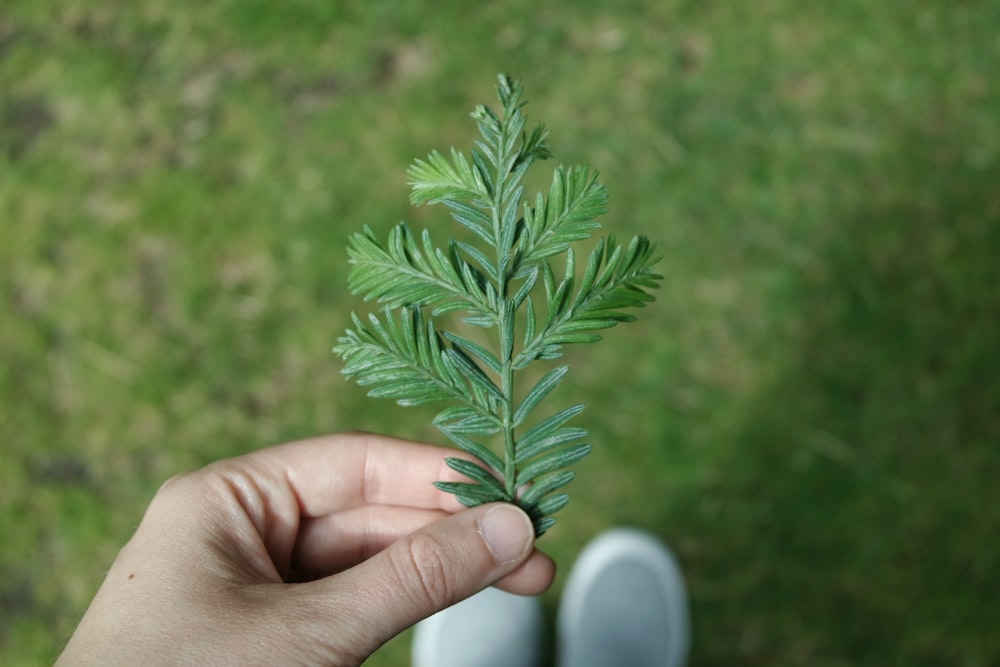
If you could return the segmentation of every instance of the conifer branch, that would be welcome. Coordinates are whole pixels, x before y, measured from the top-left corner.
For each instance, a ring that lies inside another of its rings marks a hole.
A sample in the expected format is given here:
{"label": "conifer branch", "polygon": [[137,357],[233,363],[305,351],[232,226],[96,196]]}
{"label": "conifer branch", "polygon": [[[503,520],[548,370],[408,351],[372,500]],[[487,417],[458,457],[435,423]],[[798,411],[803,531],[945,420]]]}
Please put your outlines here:
{"label": "conifer branch", "polygon": [[[525,201],[523,178],[534,162],[551,156],[544,125],[526,132],[522,84],[501,74],[497,88],[502,113],[480,104],[472,113],[481,137],[467,155],[453,148],[447,156],[435,150],[408,169],[413,204],[441,204],[486,247],[454,240],[444,249],[437,248],[426,231],[416,236],[403,222],[394,228],[383,245],[368,227],[350,238],[350,290],[384,305],[381,317],[370,315],[367,324],[357,317],[333,350],[345,360],[344,374],[371,388],[369,395],[392,398],[404,406],[449,401],[433,422],[449,440],[476,459],[448,458],[448,465],[467,478],[467,482],[437,482],[437,486],[470,506],[495,501],[518,503],[532,518],[538,536],[550,528],[570,497],[563,490],[575,476],[569,468],[590,452],[585,429],[565,425],[583,410],[582,404],[564,408],[538,420],[532,417],[570,371],[567,365],[551,368],[529,387],[518,383],[523,368],[559,357],[565,344],[600,341],[596,332],[636,318],[629,310],[646,306],[659,282],[651,242],[639,235],[624,247],[612,236],[598,241],[578,282],[572,243],[588,239],[600,225],[593,219],[607,210],[607,190],[588,166],[556,167],[548,193],[537,193],[531,205]],[[490,346],[438,327],[435,318],[460,312],[464,321],[492,332]],[[563,275],[558,281],[550,260],[564,253]],[[489,438],[502,437],[502,456],[490,449]]]}

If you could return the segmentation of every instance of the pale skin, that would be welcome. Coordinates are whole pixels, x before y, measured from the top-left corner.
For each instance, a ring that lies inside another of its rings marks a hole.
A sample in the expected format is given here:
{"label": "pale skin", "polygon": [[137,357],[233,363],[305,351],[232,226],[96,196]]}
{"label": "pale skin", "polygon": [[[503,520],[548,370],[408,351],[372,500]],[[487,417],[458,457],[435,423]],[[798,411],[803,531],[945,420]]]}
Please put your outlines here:
{"label": "pale skin", "polygon": [[550,558],[535,549],[530,519],[515,506],[496,503],[466,510],[449,494],[436,490],[432,481],[461,479],[443,461],[456,451],[369,434],[346,433],[285,444],[220,462],[171,479],[157,492],[133,538],[123,548],[57,664],[64,665],[170,664],[259,665],[358,665],[387,640],[426,617],[493,584],[510,592],[529,595],[542,593],[551,584],[556,570]]}

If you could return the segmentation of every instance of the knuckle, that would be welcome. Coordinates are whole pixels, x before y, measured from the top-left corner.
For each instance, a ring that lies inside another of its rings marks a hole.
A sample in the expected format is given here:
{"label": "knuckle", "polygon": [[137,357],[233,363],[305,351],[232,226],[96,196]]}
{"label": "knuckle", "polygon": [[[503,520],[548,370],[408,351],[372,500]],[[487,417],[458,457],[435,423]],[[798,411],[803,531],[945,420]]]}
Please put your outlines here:
{"label": "knuckle", "polygon": [[171,507],[183,504],[190,498],[200,496],[201,490],[201,478],[197,472],[186,472],[173,475],[161,484],[151,503],[159,506],[166,505]]}
{"label": "knuckle", "polygon": [[449,575],[449,554],[444,542],[431,535],[418,533],[410,536],[406,548],[402,550],[400,557],[406,560],[397,566],[406,589],[423,598],[426,602],[435,607],[444,607],[452,602],[453,588]]}
{"label": "knuckle", "polygon": [[192,473],[188,472],[183,472],[175,474],[162,483],[158,489],[158,493],[171,493],[181,487],[190,480]]}

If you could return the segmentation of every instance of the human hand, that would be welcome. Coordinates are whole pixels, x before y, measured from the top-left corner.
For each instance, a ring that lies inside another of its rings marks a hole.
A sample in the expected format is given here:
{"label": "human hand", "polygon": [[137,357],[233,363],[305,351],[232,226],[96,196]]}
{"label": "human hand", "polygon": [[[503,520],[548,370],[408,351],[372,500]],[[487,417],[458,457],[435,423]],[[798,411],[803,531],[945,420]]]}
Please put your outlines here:
{"label": "human hand", "polygon": [[515,506],[498,503],[465,509],[431,482],[458,478],[443,461],[455,451],[368,434],[348,433],[292,443],[225,460],[169,480],[155,496],[133,538],[124,546],[58,664],[294,664],[357,665],[393,636],[426,617],[493,584],[515,594],[538,594],[548,588],[554,576],[554,562],[533,547],[533,530],[529,518]]}

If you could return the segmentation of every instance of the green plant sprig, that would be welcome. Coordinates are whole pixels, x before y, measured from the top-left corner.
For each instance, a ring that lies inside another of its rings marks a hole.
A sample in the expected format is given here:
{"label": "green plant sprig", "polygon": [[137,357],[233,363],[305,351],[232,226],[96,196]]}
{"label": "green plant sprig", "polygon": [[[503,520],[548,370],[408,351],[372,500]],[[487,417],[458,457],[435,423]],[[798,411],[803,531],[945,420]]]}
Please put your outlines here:
{"label": "green plant sprig", "polygon": [[[440,489],[454,494],[467,507],[494,501],[515,502],[531,516],[539,536],[555,523],[553,514],[567,505],[569,495],[561,491],[575,476],[567,468],[590,452],[586,430],[566,425],[584,409],[573,404],[531,424],[536,409],[567,374],[568,365],[553,367],[524,392],[516,382],[530,365],[560,358],[564,344],[599,342],[598,331],[636,318],[625,310],[642,307],[654,297],[647,291],[658,286],[653,245],[642,235],[623,246],[612,235],[597,242],[579,279],[572,243],[588,239],[600,225],[594,219],[607,211],[607,191],[588,166],[556,167],[547,196],[539,192],[532,203],[524,198],[523,176],[535,161],[549,158],[548,131],[540,124],[527,133],[522,84],[501,74],[497,88],[503,114],[480,104],[472,114],[481,136],[467,156],[453,148],[447,157],[436,150],[408,170],[413,205],[443,204],[453,219],[472,233],[479,244],[452,239],[442,250],[425,230],[417,237],[404,222],[394,227],[384,245],[367,226],[349,239],[350,291],[383,304],[381,315],[369,314],[367,322],[352,313],[353,324],[333,350],[345,360],[344,374],[371,388],[368,395],[395,399],[401,405],[451,402],[433,421],[445,436],[476,460],[448,457],[447,464],[470,481],[435,483]],[[438,326],[435,317],[460,311],[466,323],[491,331],[491,348]],[[502,457],[483,441],[502,437]],[[560,277],[550,262],[563,254],[564,266]]]}

